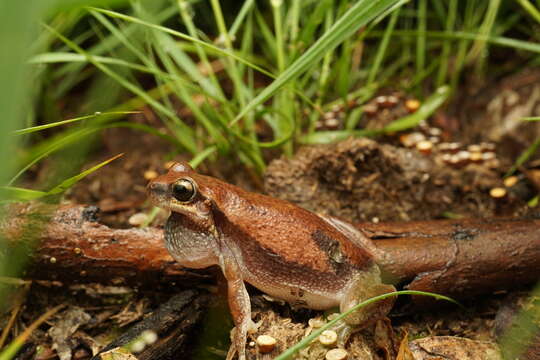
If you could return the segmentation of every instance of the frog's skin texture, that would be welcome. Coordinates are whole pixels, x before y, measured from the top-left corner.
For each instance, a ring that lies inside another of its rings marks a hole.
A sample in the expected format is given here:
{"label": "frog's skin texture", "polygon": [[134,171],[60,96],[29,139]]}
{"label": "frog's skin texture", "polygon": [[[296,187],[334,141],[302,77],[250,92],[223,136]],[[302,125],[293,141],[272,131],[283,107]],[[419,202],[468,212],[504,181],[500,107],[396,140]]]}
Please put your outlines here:
{"label": "frog's skin texture", "polygon": [[[379,267],[373,262],[373,255],[377,250],[364,236],[350,225],[334,218],[324,218],[288,202],[248,191],[214,178],[198,174],[186,163],[177,163],[170,168],[168,173],[151,181],[148,186],[149,196],[155,205],[171,211],[165,230],[165,240],[168,251],[182,265],[189,268],[203,268],[215,265],[220,266],[227,281],[229,306],[236,325],[232,347],[226,359],[232,359],[236,351],[240,360],[245,360],[245,345],[248,331],[252,326],[250,301],[244,281],[272,296],[287,301],[294,305],[316,309],[326,309],[339,306],[341,311],[345,311],[356,304],[371,297],[395,290],[393,286],[381,283]],[[351,314],[345,321],[352,325],[365,325],[385,315],[391,308],[393,301],[387,300]]]}

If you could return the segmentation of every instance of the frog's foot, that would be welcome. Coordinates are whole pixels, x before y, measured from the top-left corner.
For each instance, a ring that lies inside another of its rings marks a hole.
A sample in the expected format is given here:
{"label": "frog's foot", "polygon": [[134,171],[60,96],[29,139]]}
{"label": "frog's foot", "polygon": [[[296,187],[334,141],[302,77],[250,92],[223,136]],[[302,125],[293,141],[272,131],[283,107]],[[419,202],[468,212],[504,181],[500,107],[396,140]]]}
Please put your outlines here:
{"label": "frog's foot", "polygon": [[261,325],[262,325],[262,320],[257,321],[259,322],[254,322],[251,318],[248,327],[247,332],[251,334],[256,333]]}
{"label": "frog's foot", "polygon": [[345,348],[345,346],[351,335],[355,332],[359,330],[360,330],[360,328],[356,326],[350,325],[343,320],[340,320],[337,324],[333,326],[332,330],[335,331],[338,336],[337,342],[337,346],[340,348]]}
{"label": "frog's foot", "polygon": [[[345,312],[360,303],[376,296],[396,291],[394,286],[381,283],[379,268],[375,264],[372,269],[364,271],[352,280],[341,302],[340,307],[341,312]],[[345,322],[351,325],[355,325],[360,328],[365,327],[373,323],[377,320],[385,316],[391,309],[395,301],[395,297],[389,297],[384,299],[360,308],[345,318]]]}
{"label": "frog's foot", "polygon": [[230,344],[232,345],[230,346],[227,355],[226,360],[233,360],[233,359],[236,354],[236,348],[234,344]]}

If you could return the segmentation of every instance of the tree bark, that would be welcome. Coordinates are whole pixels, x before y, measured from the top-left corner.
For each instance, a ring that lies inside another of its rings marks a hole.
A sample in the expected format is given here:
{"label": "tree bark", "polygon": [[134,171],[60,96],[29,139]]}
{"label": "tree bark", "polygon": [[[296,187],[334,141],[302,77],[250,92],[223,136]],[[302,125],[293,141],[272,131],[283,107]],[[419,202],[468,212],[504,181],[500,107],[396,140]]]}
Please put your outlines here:
{"label": "tree bark", "polygon": [[[538,281],[540,273],[540,219],[491,219],[487,220],[459,220],[425,221],[402,223],[365,223],[355,225],[382,250],[377,260],[393,281],[409,289],[428,291],[459,297],[473,296],[479,294],[508,289]],[[208,276],[209,272],[185,269],[174,262],[163,245],[163,230],[155,228],[112,229],[96,221],[97,208],[90,206],[68,205],[57,208],[41,205],[20,205],[11,207],[0,226],[0,233],[8,243],[5,256],[10,256],[11,251],[16,248],[32,249],[32,241],[37,244],[30,257],[30,266],[25,276],[31,279],[70,281],[94,281],[117,284],[155,285],[162,283],[199,281]],[[28,228],[37,229],[29,234]]]}

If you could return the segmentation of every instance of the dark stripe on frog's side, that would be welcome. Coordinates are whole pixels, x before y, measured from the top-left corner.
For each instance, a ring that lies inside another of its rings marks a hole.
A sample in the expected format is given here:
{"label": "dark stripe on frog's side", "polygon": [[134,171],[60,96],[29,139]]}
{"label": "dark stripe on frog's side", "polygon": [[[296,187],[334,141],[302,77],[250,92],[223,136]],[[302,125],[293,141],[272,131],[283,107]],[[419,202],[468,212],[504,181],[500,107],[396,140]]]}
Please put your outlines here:
{"label": "dark stripe on frog's side", "polygon": [[320,249],[326,254],[327,254],[327,258],[333,269],[335,273],[339,276],[341,276],[348,266],[348,258],[344,255],[339,242],[330,236],[326,234],[323,230],[317,229],[310,235]]}

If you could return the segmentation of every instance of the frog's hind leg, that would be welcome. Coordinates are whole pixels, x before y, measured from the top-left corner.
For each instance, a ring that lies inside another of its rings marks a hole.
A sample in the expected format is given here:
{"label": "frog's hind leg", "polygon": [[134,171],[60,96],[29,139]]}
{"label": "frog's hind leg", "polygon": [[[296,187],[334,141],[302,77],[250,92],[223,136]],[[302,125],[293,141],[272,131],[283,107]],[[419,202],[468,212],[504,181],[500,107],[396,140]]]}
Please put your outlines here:
{"label": "frog's hind leg", "polygon": [[[350,309],[360,303],[376,296],[395,291],[394,286],[381,283],[380,269],[373,264],[371,268],[357,273],[351,280],[343,295],[340,305],[340,310],[342,313]],[[385,316],[391,309],[395,301],[395,297],[389,297],[360,308],[349,315],[345,319],[336,329],[339,335],[339,341],[341,345],[345,344],[352,332],[359,330],[374,323]]]}

